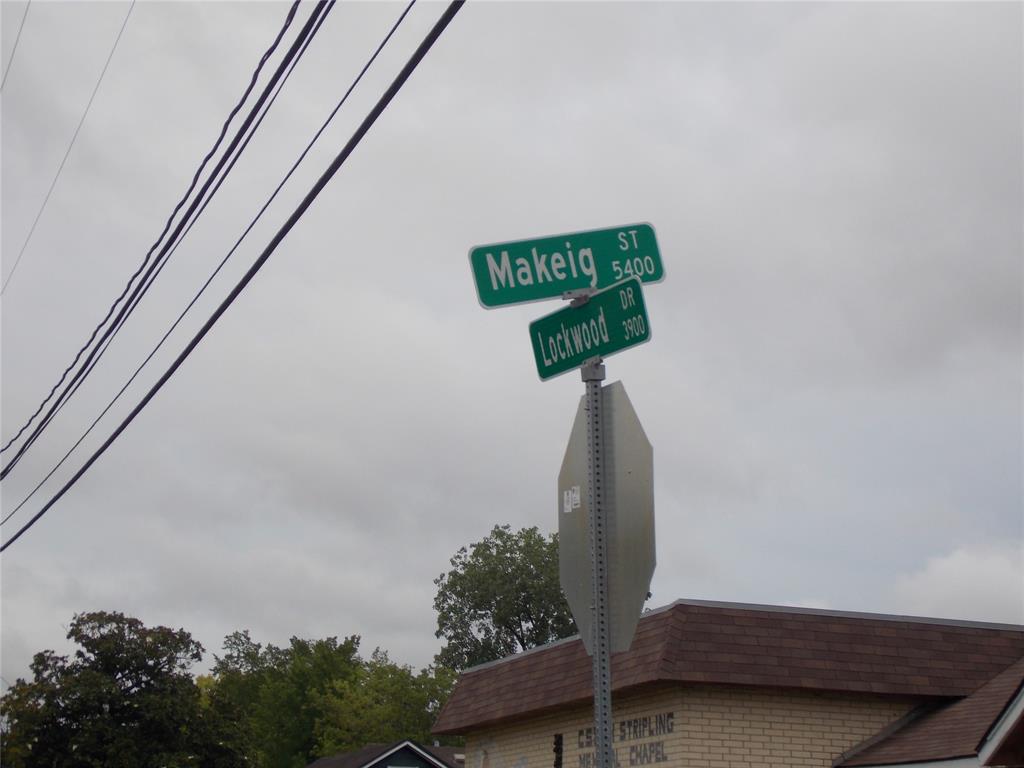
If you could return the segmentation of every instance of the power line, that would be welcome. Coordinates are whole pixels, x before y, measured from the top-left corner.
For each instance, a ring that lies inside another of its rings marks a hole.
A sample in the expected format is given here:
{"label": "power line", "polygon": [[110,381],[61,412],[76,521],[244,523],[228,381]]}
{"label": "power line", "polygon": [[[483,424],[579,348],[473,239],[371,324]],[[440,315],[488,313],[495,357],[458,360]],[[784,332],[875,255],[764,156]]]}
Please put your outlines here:
{"label": "power line", "polygon": [[[20,503],[0,521],[0,526],[11,519],[60,468],[73,452],[87,437],[123,394],[162,346],[205,291],[256,224],[315,144],[396,31],[417,1],[411,0],[318,130],[288,172],[226,255],[156,345],[103,410],[60,460]],[[269,109],[269,105],[259,120],[261,121]],[[246,142],[252,137],[255,127]],[[280,92],[281,85],[273,98]]]}
{"label": "power line", "polygon": [[3,75],[2,81],[0,81],[0,91],[2,91],[5,84],[14,60],[20,38],[28,13],[32,0],[28,0],[26,4],[14,43],[11,55],[6,70]]}
{"label": "power line", "polygon": [[0,453],[6,451],[31,424],[43,409],[66,378],[68,374],[77,364],[82,355],[91,345],[97,334],[105,325],[130,290],[135,280],[145,269],[152,255],[170,228],[175,217],[194,189],[210,158],[215,154],[227,132],[228,125],[248,98],[254,87],[265,63],[276,49],[286,31],[291,24],[300,0],[294,0],[291,6],[281,29],[259,62],[242,96],[229,114],[213,146],[202,160],[185,193],[176,205],[158,237],[147,253],[142,263],[132,275],[122,292],[115,300],[100,323],[94,328],[89,338],[76,354],[70,365],[66,368],[57,382],[27,421],[11,439],[0,449]]}
{"label": "power line", "polygon": [[[94,328],[89,338],[76,354],[70,365],[65,369],[57,382],[27,421],[9,441],[0,449],[0,453],[6,451],[24,432],[42,411],[83,355],[90,347],[101,329],[107,324],[121,302],[129,292],[139,275],[146,269],[152,255],[170,229],[175,217],[188,199],[198,182],[209,161],[219,148],[227,132],[228,127],[251,93],[266,62],[276,49],[293,20],[299,4],[299,0],[294,0],[277,35],[258,63],[243,94],[226,119],[213,146],[204,157],[195,173],[187,190],[177,203],[159,235],[147,253],[142,263],[132,275],[122,292],[115,300],[100,323]],[[195,209],[191,209],[186,213],[187,217]],[[219,165],[214,174],[220,169]]]}
{"label": "power line", "polygon": [[[193,224],[198,217],[197,208],[228,159],[238,146],[240,141],[285,71],[298,57],[322,22],[325,15],[333,6],[334,0],[319,0],[309,18],[240,127],[223,155],[171,235],[114,321],[104,333],[74,376],[40,422],[18,450],[15,455],[0,471],[0,480],[5,479],[71,396],[92,370],[111,341],[138,304],[169,257],[169,253],[184,236],[182,230],[191,218]],[[219,187],[220,183],[207,198],[207,204]],[[225,170],[220,181],[228,174]]]}
{"label": "power line", "polygon": [[55,187],[87,116],[121,38],[135,4],[136,0],[132,0],[126,15],[83,113],[60,164],[26,238],[10,271],[0,290],[0,296],[4,292],[14,275]]}
{"label": "power line", "polygon": [[[286,57],[281,66],[288,67],[275,88],[273,79],[267,87],[268,93],[272,86],[274,91],[264,106],[262,97],[253,108],[253,114],[260,113],[232,157],[230,151],[235,145],[234,141],[225,156],[231,159],[218,178],[215,184],[194,214],[181,234],[168,243],[169,249],[159,262],[154,262],[155,270],[144,276],[144,283],[131,298],[125,313],[117,318],[109,336],[105,338],[94,359],[84,369],[81,377],[59,402],[50,420],[55,417],[75,393],[98,363],[125,323],[199,219],[216,194],[247,147],[297,65],[333,7],[335,0],[325,0],[325,4],[318,6],[310,20],[312,26],[307,35],[305,29],[299,40],[301,46],[294,58]],[[239,136],[244,135],[248,120],[239,131]]]}
{"label": "power line", "polygon": [[78,480],[120,435],[178,369],[258,272],[335,174],[393,99],[463,5],[466,0],[453,0],[428,33],[391,84],[372,109],[340,152],[327,168],[248,270],[172,364],[110,436],[60,490],[24,525],[8,540],[0,546],[0,552],[4,551],[40,519]]}
{"label": "power line", "polygon": [[[309,35],[305,36],[298,54],[290,62],[287,70],[246,137],[224,172],[218,179],[212,191],[205,199],[199,209],[189,222],[187,227],[173,244],[162,261],[154,262],[155,271],[146,274],[142,292],[133,294],[125,308],[128,312],[119,316],[112,327],[113,334],[102,339],[95,358],[91,355],[82,371],[69,385],[71,389],[64,392],[44,420],[15,457],[0,474],[0,480],[10,470],[22,454],[37,438],[39,433],[63,408],[98,362],[130,314],[138,304],[146,290],[158,276],[211,201],[246,148],[319,29],[333,5],[334,0],[328,0],[324,12],[317,17],[310,17],[316,21]],[[7,522],[63,464],[126,390],[199,298],[240,244],[273,199],[273,195],[204,284],[150,353],[100,414],[57,464],[15,509],[0,521],[0,525]],[[291,171],[275,192],[274,197],[291,174]]]}

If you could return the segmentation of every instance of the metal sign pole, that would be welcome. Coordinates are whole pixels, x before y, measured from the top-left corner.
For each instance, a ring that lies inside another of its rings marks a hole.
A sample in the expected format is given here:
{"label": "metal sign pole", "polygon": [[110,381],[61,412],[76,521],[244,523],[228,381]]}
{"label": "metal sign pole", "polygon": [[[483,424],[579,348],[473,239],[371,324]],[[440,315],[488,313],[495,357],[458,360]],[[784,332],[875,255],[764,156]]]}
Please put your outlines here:
{"label": "metal sign pole", "polygon": [[605,450],[602,382],[605,377],[605,368],[600,358],[595,358],[582,365],[582,376],[586,389],[589,496],[593,596],[592,611],[592,655],[595,722],[595,746],[596,768],[616,768],[612,744],[610,621],[607,558],[607,521],[604,484]]}

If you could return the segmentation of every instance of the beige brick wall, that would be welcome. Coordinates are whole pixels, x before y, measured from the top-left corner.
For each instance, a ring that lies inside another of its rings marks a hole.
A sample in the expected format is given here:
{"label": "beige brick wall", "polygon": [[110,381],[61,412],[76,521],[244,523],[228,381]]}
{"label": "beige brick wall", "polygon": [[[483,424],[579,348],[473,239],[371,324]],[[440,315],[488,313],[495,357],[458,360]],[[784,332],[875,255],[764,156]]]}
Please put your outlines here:
{"label": "beige brick wall", "polygon": [[[914,703],[867,695],[775,691],[768,689],[710,686],[679,686],[618,698],[613,701],[614,740],[619,768],[745,768],[830,766],[835,757],[906,713]],[[563,768],[593,768],[592,745],[587,743],[593,715],[590,707],[578,707],[466,734],[466,768],[552,768],[554,735],[563,734]]]}

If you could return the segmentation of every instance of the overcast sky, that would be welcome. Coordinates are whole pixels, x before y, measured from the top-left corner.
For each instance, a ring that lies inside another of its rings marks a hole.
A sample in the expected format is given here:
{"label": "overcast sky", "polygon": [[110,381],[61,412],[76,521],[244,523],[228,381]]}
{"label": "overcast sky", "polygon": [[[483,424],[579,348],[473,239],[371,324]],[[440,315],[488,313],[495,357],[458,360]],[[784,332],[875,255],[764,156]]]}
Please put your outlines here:
{"label": "overcast sky", "polygon": [[[380,645],[397,661],[421,667],[436,653],[433,582],[459,547],[480,539],[496,524],[557,529],[556,479],[582,385],[577,374],[539,381],[526,326],[560,302],[485,310],[477,302],[467,252],[477,244],[646,221],[656,228],[667,279],[645,289],[653,341],[607,359],[608,381],[622,380],[654,447],[657,558],[652,607],[683,597],[1024,623],[1022,348],[1022,4],[476,3],[467,4],[354,154],[227,314],[157,397],[74,489],[2,557],[2,677],[26,676],[32,652],[66,648],[65,628],[75,612],[110,609],[190,631],[214,654],[230,631],[247,627],[260,642],[361,634],[365,654]],[[50,202],[2,299],[2,432],[5,442],[33,411],[144,257],[287,13],[281,3],[138,2]],[[338,2],[236,168],[88,382],[1,487],[6,515],[55,463],[120,387],[256,213],[404,6]],[[7,278],[125,17],[127,3],[32,3],[2,95],[2,276]],[[189,318],[85,445],[99,445],[236,282],[346,140],[445,6],[419,3],[330,129]],[[81,452],[2,529],[7,539],[88,455]],[[5,73],[25,4],[6,0],[0,5]]]}

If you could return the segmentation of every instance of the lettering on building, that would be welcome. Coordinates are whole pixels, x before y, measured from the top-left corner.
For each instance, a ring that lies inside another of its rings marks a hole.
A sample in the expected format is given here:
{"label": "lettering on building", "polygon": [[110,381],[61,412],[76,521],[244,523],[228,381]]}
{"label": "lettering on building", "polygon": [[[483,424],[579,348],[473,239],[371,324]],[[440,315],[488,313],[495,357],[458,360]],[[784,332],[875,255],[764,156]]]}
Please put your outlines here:
{"label": "lettering on building", "polygon": [[[653,715],[622,719],[613,723],[613,743],[640,742],[621,747],[614,747],[615,761],[616,768],[627,766],[644,766],[667,762],[668,758],[663,737],[674,732],[674,710]],[[577,737],[577,747],[581,750],[577,768],[596,768],[596,758],[593,750],[595,742],[593,726],[578,730]]]}

